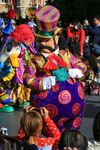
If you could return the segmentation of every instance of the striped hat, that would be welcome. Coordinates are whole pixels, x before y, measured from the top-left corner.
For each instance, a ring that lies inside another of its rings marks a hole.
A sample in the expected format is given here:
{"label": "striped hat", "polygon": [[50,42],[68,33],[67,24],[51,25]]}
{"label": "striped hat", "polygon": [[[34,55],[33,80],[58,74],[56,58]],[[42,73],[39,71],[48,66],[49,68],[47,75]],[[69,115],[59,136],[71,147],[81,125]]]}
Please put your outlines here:
{"label": "striped hat", "polygon": [[35,14],[36,18],[37,28],[36,27],[35,35],[42,38],[52,38],[54,35],[55,29],[56,31],[58,21],[60,17],[60,13],[58,9],[52,6],[48,5],[47,6],[41,7],[36,11],[36,16]]}

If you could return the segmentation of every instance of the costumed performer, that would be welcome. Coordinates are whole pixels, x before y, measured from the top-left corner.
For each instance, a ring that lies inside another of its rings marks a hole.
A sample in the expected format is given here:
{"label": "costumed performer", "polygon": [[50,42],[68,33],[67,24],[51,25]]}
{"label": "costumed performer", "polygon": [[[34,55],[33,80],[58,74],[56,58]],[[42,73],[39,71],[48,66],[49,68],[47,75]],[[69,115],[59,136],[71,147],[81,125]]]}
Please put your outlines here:
{"label": "costumed performer", "polygon": [[0,53],[0,99],[1,107],[0,111],[9,112],[13,111],[14,110],[12,106],[16,105],[17,104],[21,104],[21,106],[26,105],[27,105],[27,101],[24,100],[30,100],[29,96],[30,90],[31,89],[25,88],[23,78],[27,62],[28,58],[28,53],[34,53],[34,50],[33,52],[31,47],[31,49],[29,48],[32,42],[33,44],[34,40],[34,36],[32,31],[28,25],[23,24],[18,26],[17,26],[15,30],[10,34],[10,39],[8,39],[2,48],[1,52]]}
{"label": "costumed performer", "polygon": [[77,129],[80,127],[82,119],[84,112],[85,103],[84,94],[84,87],[80,80],[84,75],[86,71],[87,67],[86,66],[82,61],[82,60],[72,55],[68,49],[63,50],[59,50],[58,42],[59,38],[59,33],[61,32],[61,28],[57,28],[57,24],[60,16],[60,12],[55,7],[48,5],[47,6],[41,7],[36,11],[36,18],[37,28],[35,32],[36,40],[38,49],[37,54],[32,57],[31,58],[29,62],[30,66],[24,79],[25,82],[27,87],[31,88],[31,106],[36,107],[43,107],[45,106],[49,111],[50,116],[54,121],[60,130],[64,129],[65,125],[70,128],[72,127]]}

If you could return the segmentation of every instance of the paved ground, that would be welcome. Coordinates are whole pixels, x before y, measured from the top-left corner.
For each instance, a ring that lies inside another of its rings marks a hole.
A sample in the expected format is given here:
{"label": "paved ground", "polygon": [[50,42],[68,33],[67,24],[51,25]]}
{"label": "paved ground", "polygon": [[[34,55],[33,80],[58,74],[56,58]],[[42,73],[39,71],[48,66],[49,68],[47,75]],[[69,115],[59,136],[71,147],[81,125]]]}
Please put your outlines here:
{"label": "paved ground", "polygon": [[[86,109],[84,115],[84,116],[81,127],[80,131],[87,136],[88,139],[93,139],[92,130],[93,121],[95,116],[98,111],[100,111],[100,96],[86,96],[87,102]],[[8,113],[0,113],[0,126],[7,127],[8,129],[9,136],[10,135],[12,136],[17,134],[17,131],[19,127],[19,124],[22,113],[22,111],[14,111],[16,112]]]}

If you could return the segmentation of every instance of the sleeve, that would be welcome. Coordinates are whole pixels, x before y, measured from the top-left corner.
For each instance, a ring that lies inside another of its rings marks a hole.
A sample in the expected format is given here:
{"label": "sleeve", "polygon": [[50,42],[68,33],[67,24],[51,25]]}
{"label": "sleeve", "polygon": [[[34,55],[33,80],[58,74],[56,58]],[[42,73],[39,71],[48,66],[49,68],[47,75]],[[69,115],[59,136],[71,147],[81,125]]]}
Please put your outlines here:
{"label": "sleeve", "polygon": [[88,28],[88,32],[94,34],[95,35],[99,35],[100,37],[100,27],[94,28],[90,25],[88,25],[87,28]]}
{"label": "sleeve", "polygon": [[[72,68],[77,68],[81,71],[84,76],[87,70],[87,66],[86,65],[82,60],[82,59],[77,57],[73,56],[72,62],[71,60],[72,66]],[[72,64],[73,59],[75,60]],[[74,58],[74,57],[75,57],[76,58]]]}
{"label": "sleeve", "polygon": [[61,134],[59,130],[51,119],[49,117],[44,120],[43,130],[43,134],[45,137],[46,138],[42,137],[44,138],[39,138],[38,141],[38,146],[42,147],[48,145],[58,145],[54,143],[58,143],[58,142],[60,138]]}
{"label": "sleeve", "polygon": [[55,124],[50,118],[49,116],[48,119],[47,117],[44,121],[43,130],[44,135],[48,136],[46,137],[51,137],[57,139],[59,139],[61,134],[59,130]]}
{"label": "sleeve", "polygon": [[81,30],[80,37],[80,55],[84,56],[83,55],[84,51],[84,47],[85,37],[85,31],[83,30]]}
{"label": "sleeve", "polygon": [[82,73],[84,75],[87,70],[87,66],[85,64],[82,60],[81,58],[75,56],[67,49],[66,51],[62,51],[64,50],[60,51],[60,56],[64,59],[65,63],[66,61],[68,65],[68,69],[74,68],[78,68]]}
{"label": "sleeve", "polygon": [[25,134],[23,130],[21,129],[20,128],[16,137],[17,140],[21,141],[25,136]]}
{"label": "sleeve", "polygon": [[70,26],[67,27],[67,32],[66,33],[69,38],[73,38],[73,34],[70,29]]}
{"label": "sleeve", "polygon": [[35,63],[31,61],[30,60],[27,64],[27,66],[25,70],[24,79],[25,85],[29,88],[35,91],[38,91],[36,90],[41,91],[43,90],[43,77],[41,77],[41,74],[40,76],[38,72],[37,74],[37,67]]}

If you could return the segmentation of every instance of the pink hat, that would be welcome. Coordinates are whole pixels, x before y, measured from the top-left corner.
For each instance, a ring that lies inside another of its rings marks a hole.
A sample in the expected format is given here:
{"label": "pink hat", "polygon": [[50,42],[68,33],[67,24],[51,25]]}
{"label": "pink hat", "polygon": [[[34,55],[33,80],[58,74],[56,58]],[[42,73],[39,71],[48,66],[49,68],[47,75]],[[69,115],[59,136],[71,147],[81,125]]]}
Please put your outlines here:
{"label": "pink hat", "polygon": [[53,6],[47,5],[48,6],[41,7],[37,10],[35,15],[36,17],[37,28],[35,32],[35,35],[39,37],[46,38],[52,38],[54,36],[54,32],[56,29],[58,21],[60,17],[60,13],[58,9]]}

